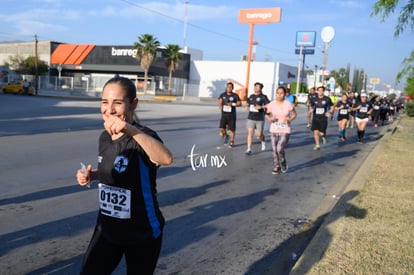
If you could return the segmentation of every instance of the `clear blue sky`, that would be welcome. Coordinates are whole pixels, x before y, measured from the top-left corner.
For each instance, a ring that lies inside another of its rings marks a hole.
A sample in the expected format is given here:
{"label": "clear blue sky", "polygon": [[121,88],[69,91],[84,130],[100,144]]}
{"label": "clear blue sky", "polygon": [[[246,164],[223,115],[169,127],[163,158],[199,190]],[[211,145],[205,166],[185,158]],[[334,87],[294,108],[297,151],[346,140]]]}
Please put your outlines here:
{"label": "clear blue sky", "polygon": [[[208,1],[188,0],[187,9],[186,46],[203,50],[205,60],[240,60],[241,56],[247,54],[247,44],[249,36],[249,25],[238,23],[238,13],[240,9],[282,7],[282,22],[255,26],[254,39],[259,42],[256,55],[258,61],[271,60],[297,66],[299,56],[294,54],[295,46],[295,36],[297,31],[317,31],[316,46],[323,46],[320,33],[324,26],[332,26],[335,30],[335,36],[331,44],[327,61],[327,69],[337,70],[350,64],[351,68],[364,69],[369,78],[378,76],[382,83],[395,84],[395,76],[400,70],[402,60],[409,55],[414,46],[414,37],[410,28],[398,38],[394,38],[393,34],[397,19],[394,14],[382,24],[379,17],[370,17],[375,0],[324,0],[318,1],[296,0],[263,0],[259,1],[243,0],[212,0]],[[173,44],[184,45],[185,0],[177,1],[160,0],[156,1],[120,0],[28,0],[22,1],[2,0],[0,12],[0,41],[32,41],[37,33],[39,41],[48,40],[61,42],[103,45],[132,45],[140,35],[146,33],[153,34],[163,44]],[[306,55],[306,65],[311,69],[322,64],[322,53],[320,48],[315,47],[315,55]]]}

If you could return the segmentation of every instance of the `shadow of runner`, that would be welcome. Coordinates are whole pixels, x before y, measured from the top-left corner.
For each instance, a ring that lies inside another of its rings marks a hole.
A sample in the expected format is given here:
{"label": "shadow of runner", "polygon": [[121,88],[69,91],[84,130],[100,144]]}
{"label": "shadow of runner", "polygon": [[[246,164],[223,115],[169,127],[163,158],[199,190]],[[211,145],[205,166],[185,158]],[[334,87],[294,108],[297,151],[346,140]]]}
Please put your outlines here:
{"label": "shadow of runner", "polygon": [[[322,258],[325,251],[329,246],[332,239],[332,234],[327,227],[336,220],[343,216],[353,217],[359,219],[365,218],[368,210],[355,207],[351,202],[360,192],[353,190],[342,195],[332,211],[320,216],[314,221],[296,222],[299,232],[285,241],[264,257],[251,265],[245,275],[252,275],[256,274],[269,275],[306,274],[314,264]],[[312,246],[307,247],[312,241]]]}
{"label": "shadow of runner", "polygon": [[58,261],[57,262],[38,269],[25,274],[26,275],[36,275],[40,274],[57,275],[69,275],[78,274],[81,268],[82,261],[84,256],[83,254],[76,256],[66,260]]}
{"label": "shadow of runner", "polygon": [[278,188],[272,188],[270,189],[254,193],[244,196],[226,199],[201,205],[188,209],[189,214],[167,221],[164,234],[163,247],[161,254],[163,256],[171,254],[176,252],[191,244],[195,243],[218,231],[219,229],[209,224],[209,223],[222,217],[229,216],[234,214],[243,212],[254,207],[262,202],[266,197],[278,192]]}

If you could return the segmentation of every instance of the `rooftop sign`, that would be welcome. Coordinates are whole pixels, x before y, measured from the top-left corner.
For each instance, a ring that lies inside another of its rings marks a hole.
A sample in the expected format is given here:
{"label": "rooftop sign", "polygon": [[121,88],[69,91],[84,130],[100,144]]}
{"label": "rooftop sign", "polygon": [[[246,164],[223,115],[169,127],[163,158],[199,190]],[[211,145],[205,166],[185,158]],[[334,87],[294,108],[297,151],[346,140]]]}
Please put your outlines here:
{"label": "rooftop sign", "polygon": [[275,8],[267,8],[247,9],[239,10],[239,14],[238,21],[240,23],[261,24],[263,24],[275,22],[280,22],[281,20],[281,9],[282,8],[279,7]]}

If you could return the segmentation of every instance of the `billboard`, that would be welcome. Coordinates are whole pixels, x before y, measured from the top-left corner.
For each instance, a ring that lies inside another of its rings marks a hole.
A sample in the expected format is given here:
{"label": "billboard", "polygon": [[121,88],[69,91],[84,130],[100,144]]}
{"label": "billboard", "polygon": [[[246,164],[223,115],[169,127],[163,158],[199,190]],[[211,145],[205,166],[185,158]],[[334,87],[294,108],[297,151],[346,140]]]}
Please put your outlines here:
{"label": "billboard", "polygon": [[240,23],[261,24],[276,22],[280,22],[281,20],[281,8],[277,7],[278,8],[267,8],[247,9],[239,10],[239,14],[238,21]]}
{"label": "billboard", "polygon": [[314,31],[297,31],[296,36],[296,47],[315,47],[316,36],[316,32]]}
{"label": "billboard", "polygon": [[370,78],[370,84],[377,85],[375,84],[380,84],[380,78],[379,78],[373,77],[375,78]]}

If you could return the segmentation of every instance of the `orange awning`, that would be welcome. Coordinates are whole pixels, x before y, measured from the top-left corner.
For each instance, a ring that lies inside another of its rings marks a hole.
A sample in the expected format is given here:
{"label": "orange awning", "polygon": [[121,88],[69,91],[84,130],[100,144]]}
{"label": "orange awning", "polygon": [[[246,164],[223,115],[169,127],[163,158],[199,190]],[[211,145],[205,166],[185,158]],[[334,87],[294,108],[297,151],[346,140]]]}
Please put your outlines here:
{"label": "orange awning", "polygon": [[55,50],[52,54],[51,59],[51,64],[80,65],[87,56],[92,50],[96,45],[88,44],[81,45],[75,44],[60,44]]}

